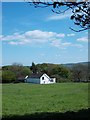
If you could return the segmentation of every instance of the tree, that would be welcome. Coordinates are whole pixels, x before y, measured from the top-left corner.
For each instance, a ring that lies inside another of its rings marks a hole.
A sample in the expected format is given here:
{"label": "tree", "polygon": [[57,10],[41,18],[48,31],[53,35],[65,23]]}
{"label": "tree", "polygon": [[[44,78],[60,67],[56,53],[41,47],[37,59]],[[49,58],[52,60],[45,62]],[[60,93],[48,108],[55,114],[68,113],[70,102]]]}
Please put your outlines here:
{"label": "tree", "polygon": [[88,80],[88,65],[78,64],[76,66],[75,64],[72,68],[72,70],[73,80],[76,82],[87,82]]}
{"label": "tree", "polygon": [[41,74],[45,73],[49,75],[50,75],[49,72],[50,72],[50,68],[53,67],[51,65],[47,63],[42,63],[44,64],[38,64],[36,65],[38,73],[43,73]]}
{"label": "tree", "polygon": [[[71,10],[72,11],[72,15],[71,15],[70,19],[73,20],[74,24],[80,27],[82,29],[76,30],[70,27],[70,29],[76,32],[78,32],[90,29],[90,4],[89,0],[83,0],[83,2],[77,2],[77,0],[72,0],[74,1],[70,0],[61,0],[61,2],[59,1],[55,2],[52,0],[52,2],[48,2],[46,1],[42,2],[42,0],[30,0],[30,3],[29,0],[24,0],[27,1],[28,1],[29,4],[35,6],[36,8],[39,7],[43,8],[48,7],[52,7],[51,9],[54,13],[59,14],[64,13],[68,10]],[[65,8],[62,12],[62,7],[64,8],[65,6]]]}
{"label": "tree", "polygon": [[70,79],[71,75],[70,70],[67,68],[61,65],[56,64],[52,64],[44,63],[42,64],[38,64],[36,65],[38,73],[45,73],[49,75],[51,77],[55,77],[58,83],[59,82],[64,82],[72,80]]}
{"label": "tree", "polygon": [[29,68],[33,71],[32,72],[36,74],[37,72],[37,68],[34,62],[32,62],[32,66]]}
{"label": "tree", "polygon": [[70,74],[70,73],[69,69],[66,68],[60,65],[58,65],[52,69],[52,74],[55,75],[53,74],[57,74],[62,78],[67,78],[65,79],[69,78]]}
{"label": "tree", "polygon": [[2,73],[2,83],[8,83],[12,82],[16,80],[16,76],[14,72],[8,70],[4,70]]}
{"label": "tree", "polygon": [[[24,66],[21,64],[15,63],[10,66],[6,66],[2,67],[3,73],[5,71],[9,72],[7,71],[12,72],[15,74],[16,77],[16,80],[22,80],[26,77],[25,76],[29,75],[28,76],[31,74],[31,69],[30,71],[29,67]],[[8,74],[7,75],[8,77]]]}
{"label": "tree", "polygon": [[25,76],[29,75],[27,76],[31,75],[32,72],[31,71],[28,67],[23,67],[21,74],[21,75],[25,77]]}
{"label": "tree", "polygon": [[18,63],[15,63],[13,64],[7,69],[15,73],[16,75],[16,77],[17,79],[22,76],[23,65]]}

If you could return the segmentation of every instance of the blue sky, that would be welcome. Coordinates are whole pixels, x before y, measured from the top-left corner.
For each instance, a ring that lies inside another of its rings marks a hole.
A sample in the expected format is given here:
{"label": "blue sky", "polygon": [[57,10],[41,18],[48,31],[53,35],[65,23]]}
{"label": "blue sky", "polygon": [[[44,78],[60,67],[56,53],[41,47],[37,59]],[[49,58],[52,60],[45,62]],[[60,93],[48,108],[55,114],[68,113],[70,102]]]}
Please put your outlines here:
{"label": "blue sky", "polygon": [[70,10],[65,13],[66,14],[56,15],[58,14],[52,12],[50,8],[36,8],[29,6],[29,4],[22,2],[18,2],[12,3],[8,2],[2,4],[2,35],[0,35],[0,37],[2,40],[2,61],[3,59],[2,65],[10,65],[14,63],[21,63],[24,65],[31,65],[32,62],[39,63],[53,63],[57,64],[68,63],[72,63],[83,62],[88,61],[88,42],[87,35],[88,37],[87,31],[82,31],[84,32],[77,33],[69,29],[69,27],[76,28],[73,23],[69,18],[70,18],[71,12]]}

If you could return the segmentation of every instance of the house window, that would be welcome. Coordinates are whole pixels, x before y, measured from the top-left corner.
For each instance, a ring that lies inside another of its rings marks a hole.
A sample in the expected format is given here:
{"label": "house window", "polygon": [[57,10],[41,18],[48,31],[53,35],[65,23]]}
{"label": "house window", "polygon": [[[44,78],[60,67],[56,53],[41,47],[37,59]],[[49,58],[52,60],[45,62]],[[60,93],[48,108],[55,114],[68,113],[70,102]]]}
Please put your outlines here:
{"label": "house window", "polygon": [[50,81],[51,82],[53,82],[52,78]]}
{"label": "house window", "polygon": [[44,77],[42,77],[42,80],[44,80]]}

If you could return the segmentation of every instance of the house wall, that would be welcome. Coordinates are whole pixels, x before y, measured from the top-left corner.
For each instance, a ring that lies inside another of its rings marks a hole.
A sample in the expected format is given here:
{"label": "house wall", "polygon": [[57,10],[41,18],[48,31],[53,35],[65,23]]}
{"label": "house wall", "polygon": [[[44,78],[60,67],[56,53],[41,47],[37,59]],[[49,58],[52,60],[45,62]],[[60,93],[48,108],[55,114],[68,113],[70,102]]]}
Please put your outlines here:
{"label": "house wall", "polygon": [[[48,76],[45,74],[43,74],[40,78],[40,84],[49,84],[50,83],[50,79],[49,76]],[[44,79],[43,80],[43,78],[44,78]]]}
{"label": "house wall", "polygon": [[33,83],[40,84],[40,79],[38,78],[27,78],[26,81],[28,83]]}
{"label": "house wall", "polygon": [[47,74],[43,74],[40,78],[26,78],[25,82],[29,83],[42,84],[46,84],[55,83],[56,81],[56,79],[54,78],[50,78]]}
{"label": "house wall", "polygon": [[51,83],[56,83],[56,78],[51,78]]}

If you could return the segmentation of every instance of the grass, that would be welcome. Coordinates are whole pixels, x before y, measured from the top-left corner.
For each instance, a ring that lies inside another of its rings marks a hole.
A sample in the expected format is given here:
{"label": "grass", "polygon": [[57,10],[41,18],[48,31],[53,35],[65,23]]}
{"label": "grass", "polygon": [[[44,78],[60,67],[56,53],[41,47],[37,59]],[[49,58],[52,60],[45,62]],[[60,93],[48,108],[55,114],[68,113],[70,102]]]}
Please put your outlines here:
{"label": "grass", "polygon": [[12,116],[22,116],[26,114],[30,114],[28,115],[39,113],[37,114],[44,113],[64,113],[68,111],[72,111],[77,112],[78,110],[87,109],[88,107],[88,84],[86,83],[61,83],[45,85],[33,84],[24,83],[20,83],[18,84],[3,84],[2,90],[3,92],[3,100],[2,104],[3,112],[3,117]]}

